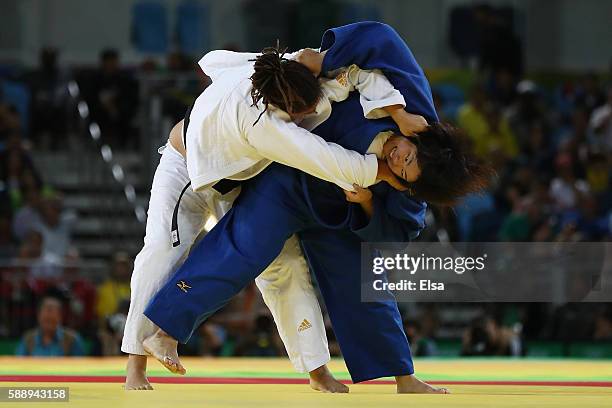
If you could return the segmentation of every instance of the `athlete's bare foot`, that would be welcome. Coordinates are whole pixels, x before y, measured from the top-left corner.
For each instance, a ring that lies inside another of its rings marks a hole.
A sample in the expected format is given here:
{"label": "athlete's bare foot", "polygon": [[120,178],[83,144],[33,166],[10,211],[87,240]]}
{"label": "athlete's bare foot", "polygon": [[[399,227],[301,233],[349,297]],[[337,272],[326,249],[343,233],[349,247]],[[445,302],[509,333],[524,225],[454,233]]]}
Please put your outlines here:
{"label": "athlete's bare foot", "polygon": [[310,377],[310,386],[315,390],[327,393],[349,393],[349,388],[335,379],[332,374],[329,370],[325,364],[309,373]]}
{"label": "athlete's bare foot", "polygon": [[408,393],[431,394],[450,394],[449,390],[445,388],[440,388],[432,386],[420,380],[413,375],[407,375],[403,376],[396,376],[397,389],[397,393]]}
{"label": "athlete's bare foot", "polygon": [[183,375],[187,372],[180,362],[178,355],[177,348],[178,342],[173,338],[162,330],[158,329],[156,333],[143,341],[143,347],[146,352],[158,360],[166,368],[173,373]]}
{"label": "athlete's bare foot", "polygon": [[124,386],[124,390],[153,390],[153,389],[146,376],[147,356],[131,354],[128,356],[128,361],[126,369],[126,380]]}

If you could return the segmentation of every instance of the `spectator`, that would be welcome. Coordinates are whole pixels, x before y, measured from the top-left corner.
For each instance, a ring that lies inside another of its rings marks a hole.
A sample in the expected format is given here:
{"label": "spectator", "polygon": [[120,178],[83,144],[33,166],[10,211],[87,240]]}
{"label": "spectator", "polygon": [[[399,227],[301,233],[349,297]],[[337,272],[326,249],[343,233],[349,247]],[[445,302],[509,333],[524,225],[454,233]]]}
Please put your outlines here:
{"label": "spectator", "polygon": [[76,214],[72,211],[63,209],[62,196],[56,195],[43,200],[42,211],[42,221],[36,228],[43,236],[43,250],[45,257],[56,259],[60,262],[64,259],[71,244],[71,238],[73,226],[76,221]]}
{"label": "spectator", "polygon": [[35,187],[42,188],[42,180],[36,170],[29,154],[24,147],[21,139],[19,133],[11,133],[8,137],[4,151],[0,155],[0,179],[9,193],[13,208],[18,208],[22,203],[22,192],[27,189]]}
{"label": "spectator", "polygon": [[560,211],[575,208],[581,194],[585,194],[589,192],[589,186],[584,180],[578,179],[575,175],[573,159],[568,153],[560,153],[557,157],[555,163],[557,171],[557,176],[552,181],[550,188],[550,193],[557,210]]}
{"label": "spectator", "polygon": [[21,246],[19,251],[18,260],[23,264],[23,268],[28,274],[24,277],[30,279],[30,285],[35,289],[42,287],[35,282],[38,280],[45,281],[42,289],[46,288],[46,281],[50,280],[54,281],[60,277],[61,270],[54,259],[45,258],[43,252],[43,236],[38,230],[33,230],[28,233]]}
{"label": "spectator", "polygon": [[515,157],[518,153],[517,149],[516,142],[506,119],[502,117],[498,108],[489,101],[484,89],[480,86],[476,86],[472,88],[469,102],[463,105],[460,109],[458,115],[458,125],[466,132],[473,142],[476,153],[483,157],[487,157],[492,154],[502,156],[504,160]]}
{"label": "spectator", "polygon": [[18,346],[16,351],[16,355],[21,356],[35,356],[54,357],[77,356],[85,355],[84,348],[80,336],[75,332],[69,329],[62,327],[62,305],[59,299],[47,296],[42,299],[40,305],[38,313],[38,327],[26,332]]}
{"label": "spectator", "polygon": [[61,143],[60,136],[66,128],[65,118],[66,114],[64,109],[66,94],[66,76],[60,69],[58,65],[58,51],[50,47],[46,47],[40,50],[38,67],[27,74],[25,79],[30,88],[31,96],[31,133],[35,141],[40,141],[44,136],[52,145],[57,146]]}
{"label": "spectator", "polygon": [[119,252],[115,254],[111,273],[109,277],[97,290],[97,305],[96,309],[99,320],[103,322],[110,316],[116,313],[119,309],[121,302],[130,300],[130,280],[132,268],[129,256],[123,252]]}
{"label": "spectator", "polygon": [[435,356],[437,353],[437,348],[434,340],[425,336],[422,330],[420,323],[416,320],[405,320],[403,325],[413,355],[420,357],[426,357]]}
{"label": "spectator", "polygon": [[23,241],[28,234],[43,222],[42,215],[42,209],[43,203],[41,191],[38,187],[31,187],[24,190],[24,204],[15,214],[13,225],[13,231],[15,236],[19,241]]}
{"label": "spectator", "polygon": [[488,315],[474,320],[469,328],[464,333],[463,337],[462,356],[518,356],[522,354],[522,343],[520,337],[510,329],[502,326],[494,319]]}
{"label": "spectator", "polygon": [[247,332],[238,345],[236,351],[236,355],[256,357],[268,357],[284,355],[284,347],[275,327],[272,317],[266,314],[262,314],[256,318],[253,330]]}
{"label": "spectator", "polygon": [[592,138],[591,143],[594,149],[604,153],[612,153],[612,86],[610,86],[608,90],[607,103],[594,110],[590,118],[589,127],[592,133]]}
{"label": "spectator", "polygon": [[612,307],[608,306],[607,310],[602,311],[597,317],[595,321],[595,328],[593,336],[594,340],[608,341],[612,340]]}
{"label": "spectator", "polygon": [[56,287],[63,295],[67,300],[68,306],[64,314],[65,320],[71,328],[77,330],[85,335],[94,333],[95,326],[97,326],[96,313],[96,288],[90,281],[82,276],[81,264],[81,259],[77,248],[70,248],[64,260],[64,266],[61,278]]}
{"label": "spectator", "polygon": [[529,144],[531,128],[533,124],[538,123],[544,126],[544,130],[549,128],[549,120],[547,111],[539,95],[537,86],[533,81],[523,80],[517,84],[517,100],[506,110],[506,116],[512,132],[515,137],[520,151],[526,151]]}
{"label": "spectator", "polygon": [[136,146],[138,139],[133,137],[137,133],[133,125],[136,113],[138,95],[136,82],[133,78],[121,69],[119,51],[112,49],[106,49],[101,52],[99,69],[95,73],[91,81],[92,86],[88,97],[93,118],[98,122],[102,130],[102,134],[118,147]]}
{"label": "spectator", "polygon": [[107,316],[102,323],[98,331],[98,341],[100,349],[95,355],[112,356],[121,355],[121,344],[129,307],[129,299],[123,299],[119,304],[116,311],[112,314]]}
{"label": "spectator", "polygon": [[540,176],[552,177],[554,174],[554,159],[556,152],[555,148],[552,144],[546,128],[543,123],[537,121],[532,124],[528,130],[529,134],[529,139],[527,143],[523,148],[523,153],[521,156],[521,160],[530,167],[534,169]]}

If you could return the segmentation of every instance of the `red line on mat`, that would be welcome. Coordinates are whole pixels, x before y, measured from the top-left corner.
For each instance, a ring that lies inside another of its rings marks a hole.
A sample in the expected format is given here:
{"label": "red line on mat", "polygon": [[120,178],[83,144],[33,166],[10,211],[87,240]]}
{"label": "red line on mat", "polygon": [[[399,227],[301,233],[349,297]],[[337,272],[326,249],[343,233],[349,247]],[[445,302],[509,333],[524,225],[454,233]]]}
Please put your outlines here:
{"label": "red line on mat", "polygon": [[[308,380],[299,378],[252,378],[230,377],[149,377],[150,381],[154,383],[177,384],[308,384]],[[0,375],[0,382],[50,382],[105,383],[122,383],[126,378],[122,376],[87,376],[65,375]],[[612,381],[429,381],[433,384],[458,385],[487,385],[542,386],[612,387]],[[384,380],[366,381],[365,384],[377,384],[388,385],[395,384],[395,381]],[[351,381],[343,380],[344,384],[351,384]]]}

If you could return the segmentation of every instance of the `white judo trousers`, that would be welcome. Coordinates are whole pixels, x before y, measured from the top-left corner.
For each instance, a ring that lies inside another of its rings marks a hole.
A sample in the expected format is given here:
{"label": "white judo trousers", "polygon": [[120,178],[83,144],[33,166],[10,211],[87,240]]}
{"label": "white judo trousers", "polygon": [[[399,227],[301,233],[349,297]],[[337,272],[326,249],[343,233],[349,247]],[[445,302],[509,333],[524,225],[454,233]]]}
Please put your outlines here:
{"label": "white judo trousers", "polygon": [[[135,259],[131,283],[131,300],[121,348],[124,353],[146,355],[141,342],[158,329],[143,313],[150,300],[185,260],[198,237],[203,233],[206,221],[211,216],[218,220],[230,209],[239,189],[224,195],[209,187],[197,193],[188,187],[181,200],[178,216],[178,225],[181,242],[177,247],[172,247],[171,228],[173,211],[182,190],[189,181],[186,162],[182,155],[168,143],[163,151],[161,159],[154,176],[149,205],[144,246]],[[281,253],[256,280],[256,284],[272,314],[292,364],[298,372],[308,372],[327,363],[330,359],[326,334],[321,311],[312,283],[308,267],[301,250],[297,239],[294,235],[286,243]]]}

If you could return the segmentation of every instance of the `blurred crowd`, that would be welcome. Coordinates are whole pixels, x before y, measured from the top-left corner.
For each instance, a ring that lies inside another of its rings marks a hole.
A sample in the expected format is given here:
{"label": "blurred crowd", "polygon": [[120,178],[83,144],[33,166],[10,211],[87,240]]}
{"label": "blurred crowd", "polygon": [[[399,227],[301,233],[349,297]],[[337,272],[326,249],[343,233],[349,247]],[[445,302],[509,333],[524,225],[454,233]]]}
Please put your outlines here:
{"label": "blurred crowd", "polygon": [[[99,123],[106,142],[117,149],[138,150],[138,139],[139,77],[156,73],[197,75],[198,84],[191,95],[173,91],[172,83],[165,85],[164,114],[178,120],[208,78],[197,73],[193,59],[175,51],[168,55],[164,66],[149,58],[137,67],[123,67],[118,50],[102,50],[97,67],[68,69],[59,65],[59,50],[48,48],[41,51],[39,67],[28,71],[4,75],[0,101],[0,339],[18,340],[16,355],[117,355],[129,304],[133,254],[116,252],[104,279],[96,283],[81,272],[83,263],[71,234],[79,216],[64,204],[62,192],[47,183],[36,167],[31,153],[38,150],[57,151],[65,149],[66,134],[74,130],[75,110],[66,90],[67,81],[76,78],[94,119]],[[438,239],[442,230],[453,241],[608,241],[612,236],[612,87],[609,74],[591,73],[541,80],[524,74],[520,42],[507,26],[486,7],[475,17],[483,25],[482,38],[498,38],[497,42],[484,41],[475,53],[479,66],[470,72],[471,85],[467,87],[448,81],[433,83],[434,98],[442,120],[456,124],[468,134],[477,152],[492,162],[499,174],[494,186],[486,193],[467,197],[460,206],[450,209],[432,209],[434,220],[421,239]],[[479,314],[459,329],[462,355],[525,355],[525,339],[612,341],[612,309],[610,305],[592,304],[551,305],[529,304],[484,306]],[[189,344],[182,346],[182,354],[269,356],[285,354],[273,321],[253,284],[202,326]],[[440,317],[448,305],[404,310],[406,333],[417,356],[439,355]],[[328,321],[331,353],[338,356],[340,352]],[[13,92],[9,84],[18,84],[26,93]]]}

